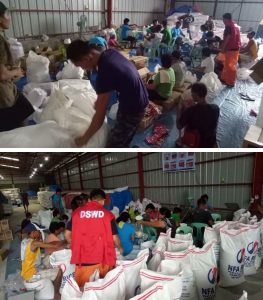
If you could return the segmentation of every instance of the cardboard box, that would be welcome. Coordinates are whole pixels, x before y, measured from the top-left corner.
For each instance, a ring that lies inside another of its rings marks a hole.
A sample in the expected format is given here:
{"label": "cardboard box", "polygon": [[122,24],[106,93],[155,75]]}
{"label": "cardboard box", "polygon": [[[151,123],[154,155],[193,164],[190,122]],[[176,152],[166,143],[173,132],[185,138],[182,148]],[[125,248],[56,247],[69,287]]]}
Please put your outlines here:
{"label": "cardboard box", "polygon": [[146,68],[143,68],[139,70],[138,70],[140,77],[144,80],[146,80],[150,71],[149,70],[149,69],[145,67]]}
{"label": "cardboard box", "polygon": [[152,125],[154,121],[157,118],[153,116],[148,116],[150,117],[144,117],[140,123],[139,128],[140,129],[145,129]]}
{"label": "cardboard box", "polygon": [[251,125],[244,139],[244,142],[243,147],[248,148],[250,147],[263,148],[263,129],[254,125]]}
{"label": "cardboard box", "polygon": [[9,230],[9,221],[6,219],[2,220],[0,222],[0,230],[1,234],[3,232],[5,232]]}
{"label": "cardboard box", "polygon": [[5,241],[13,240],[13,235],[11,230],[8,230],[8,231],[1,233],[0,234],[0,240]]}
{"label": "cardboard box", "polygon": [[133,56],[135,57],[131,57],[130,60],[131,61],[133,62],[138,70],[142,68],[146,67],[146,65],[148,61],[148,57],[142,56]]}
{"label": "cardboard box", "polygon": [[254,71],[250,74],[250,76],[257,84],[261,84],[263,81],[263,58],[259,60],[255,65],[250,68],[250,70]]}

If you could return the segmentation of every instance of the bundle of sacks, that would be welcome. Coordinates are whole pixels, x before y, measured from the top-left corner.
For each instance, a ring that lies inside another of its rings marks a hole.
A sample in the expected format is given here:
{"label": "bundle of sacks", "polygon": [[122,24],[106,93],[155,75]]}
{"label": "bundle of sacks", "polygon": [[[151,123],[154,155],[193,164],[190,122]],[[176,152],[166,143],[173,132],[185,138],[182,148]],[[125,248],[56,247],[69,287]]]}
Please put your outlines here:
{"label": "bundle of sacks", "polygon": [[33,214],[32,217],[31,222],[36,224],[40,225],[46,229],[48,229],[50,225],[51,221],[53,217],[52,211],[50,210],[39,210],[38,212]]}
{"label": "bundle of sacks", "polygon": [[51,207],[52,209],[52,202],[51,198],[54,194],[54,192],[46,191],[40,191],[37,193],[38,201],[42,207],[50,209]]}

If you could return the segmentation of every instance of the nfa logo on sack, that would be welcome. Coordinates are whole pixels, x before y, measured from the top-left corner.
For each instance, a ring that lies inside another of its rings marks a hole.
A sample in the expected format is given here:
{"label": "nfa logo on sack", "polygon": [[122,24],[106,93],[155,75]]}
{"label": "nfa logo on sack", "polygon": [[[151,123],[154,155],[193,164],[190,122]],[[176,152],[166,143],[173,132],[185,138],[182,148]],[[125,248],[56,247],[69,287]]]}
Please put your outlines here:
{"label": "nfa logo on sack", "polygon": [[217,280],[218,269],[215,267],[214,267],[210,269],[207,276],[208,281],[211,285],[210,287],[206,288],[202,288],[202,295],[203,299],[208,300],[213,300],[216,294],[215,289],[215,287]]}
{"label": "nfa logo on sack", "polygon": [[239,265],[228,265],[228,272],[233,279],[238,279],[243,275],[244,271],[244,264],[245,252],[245,248],[243,248],[239,250],[236,256],[236,259]]}
{"label": "nfa logo on sack", "polygon": [[256,257],[256,255],[259,250],[259,244],[256,240],[255,242],[252,242],[247,245],[247,251],[248,255],[246,255],[244,261],[245,261],[245,265],[246,267],[250,267],[254,265]]}
{"label": "nfa logo on sack", "polygon": [[72,273],[62,277],[61,287],[59,288],[63,289],[67,281],[72,278],[75,278],[75,272]]}

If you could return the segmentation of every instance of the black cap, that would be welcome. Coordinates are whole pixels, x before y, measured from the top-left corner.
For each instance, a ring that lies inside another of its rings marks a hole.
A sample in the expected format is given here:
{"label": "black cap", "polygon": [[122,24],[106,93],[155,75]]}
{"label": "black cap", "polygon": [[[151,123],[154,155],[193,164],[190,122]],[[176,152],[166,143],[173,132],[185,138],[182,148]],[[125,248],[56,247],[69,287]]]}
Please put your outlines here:
{"label": "black cap", "polygon": [[0,0],[0,14],[4,14],[8,9]]}

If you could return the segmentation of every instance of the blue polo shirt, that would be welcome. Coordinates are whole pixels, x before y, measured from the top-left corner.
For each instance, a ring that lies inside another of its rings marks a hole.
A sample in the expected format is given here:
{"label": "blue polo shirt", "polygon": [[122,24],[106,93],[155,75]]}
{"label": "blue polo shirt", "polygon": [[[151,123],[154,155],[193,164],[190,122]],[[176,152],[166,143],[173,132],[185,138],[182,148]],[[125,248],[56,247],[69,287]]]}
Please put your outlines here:
{"label": "blue polo shirt", "polygon": [[182,34],[183,36],[183,32],[181,28],[176,28],[175,26],[172,30],[172,37],[175,39],[181,36]]}
{"label": "blue polo shirt", "polygon": [[101,37],[97,36],[94,36],[96,37],[92,37],[89,41],[89,44],[93,44],[103,47],[107,48],[107,43],[105,39]]}
{"label": "blue polo shirt", "polygon": [[128,38],[128,32],[130,28],[129,29],[129,25],[123,24],[121,27],[121,36],[122,40],[124,40]]}
{"label": "blue polo shirt", "polygon": [[149,102],[148,97],[148,93],[146,88],[134,64],[127,59],[121,54],[117,51],[113,49],[108,49],[102,53],[98,63],[98,73],[96,85],[96,90],[97,94],[101,94],[108,93],[116,90],[119,94],[119,108],[120,112],[128,114],[138,113],[142,113]]}
{"label": "blue polo shirt", "polygon": [[118,227],[117,225],[118,230],[118,234],[123,248],[123,256],[125,256],[129,254],[133,249],[133,242],[131,239],[132,236],[135,235],[135,229],[134,225],[128,223],[124,223],[123,227],[121,229],[118,224]]}

